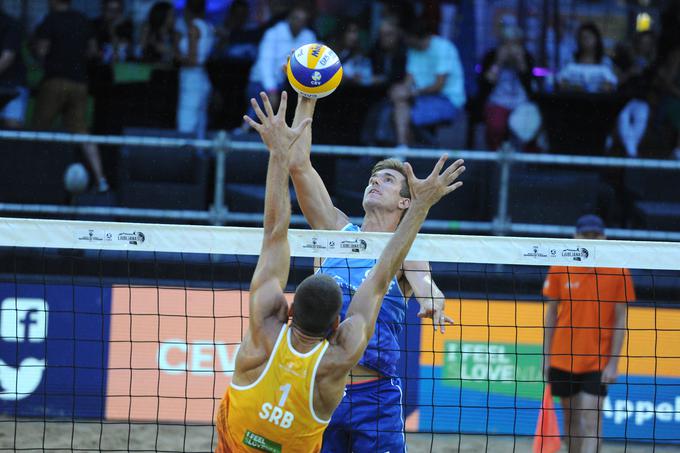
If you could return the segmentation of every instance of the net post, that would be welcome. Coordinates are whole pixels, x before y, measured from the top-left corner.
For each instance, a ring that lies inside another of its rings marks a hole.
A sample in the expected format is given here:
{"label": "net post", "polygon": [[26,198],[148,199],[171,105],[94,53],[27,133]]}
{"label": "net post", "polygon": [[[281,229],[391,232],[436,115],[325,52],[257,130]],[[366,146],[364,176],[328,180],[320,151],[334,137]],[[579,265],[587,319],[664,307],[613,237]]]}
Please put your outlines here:
{"label": "net post", "polygon": [[224,190],[225,174],[226,154],[231,148],[231,142],[230,138],[224,130],[220,130],[213,141],[213,150],[215,154],[215,168],[214,191],[214,196],[213,205],[211,209],[212,213],[212,224],[217,225],[222,225],[224,221],[225,216],[228,212],[228,208],[224,202]]}
{"label": "net post", "polygon": [[506,141],[498,151],[498,158],[497,162],[500,167],[499,184],[499,196],[496,216],[493,221],[492,226],[494,234],[499,235],[505,235],[510,229],[508,211],[510,175],[510,171],[514,158],[514,146],[510,143]]}

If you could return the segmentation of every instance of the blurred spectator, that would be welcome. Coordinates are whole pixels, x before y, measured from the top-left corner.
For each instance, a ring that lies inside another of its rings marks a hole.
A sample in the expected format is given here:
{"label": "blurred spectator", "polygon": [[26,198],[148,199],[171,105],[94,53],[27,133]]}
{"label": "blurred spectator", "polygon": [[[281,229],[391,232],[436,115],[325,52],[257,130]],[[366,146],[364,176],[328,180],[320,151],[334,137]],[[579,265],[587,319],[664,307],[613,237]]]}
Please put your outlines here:
{"label": "blurred spectator", "polygon": [[250,10],[247,0],[235,0],[230,6],[229,10],[223,24],[216,31],[218,41],[213,54],[214,57],[220,59],[254,61],[257,55],[258,44],[262,36],[263,31],[260,27],[254,25],[249,22]]}
{"label": "blurred spectator", "polygon": [[360,37],[361,29],[358,22],[350,19],[346,21],[341,26],[341,30],[338,42],[333,44],[332,48],[336,51],[342,63],[343,73],[343,81],[360,85],[369,85],[373,82],[371,62],[362,47]]}
{"label": "blurred spectator", "polygon": [[124,16],[124,4],[122,0],[102,0],[102,16],[94,20],[93,24],[101,61],[106,64],[128,60],[133,40],[133,26],[132,21]]}
{"label": "blurred spectator", "polygon": [[[254,98],[259,98],[258,93],[264,90],[268,95],[274,109],[278,108],[279,96],[285,80],[283,68],[291,51],[302,45],[315,42],[316,34],[306,27],[310,19],[310,13],[303,3],[295,5],[289,12],[286,19],[277,23],[266,31],[259,45],[257,58],[251,70],[248,87],[246,91],[247,99]],[[232,132],[236,134],[247,132],[249,128],[246,122],[241,127]],[[254,110],[249,106],[246,114],[254,118]]]}
{"label": "blurred spectator", "polygon": [[[88,88],[87,81],[87,62],[89,58],[95,58],[97,54],[95,35],[90,20],[81,13],[71,9],[70,0],[49,0],[50,12],[36,30],[34,38],[34,52],[37,59],[43,64],[44,74],[37,97],[34,116],[34,128],[39,129],[50,129],[57,118],[61,117],[62,126],[68,131],[74,133],[88,133],[87,118]],[[98,191],[104,192],[110,189],[104,174],[98,147],[94,144],[83,144],[85,155],[96,178]]]}
{"label": "blurred spectator", "polygon": [[204,137],[207,127],[209,98],[212,86],[204,65],[210,55],[214,40],[214,29],[204,20],[205,12],[205,0],[188,0],[185,7],[183,19],[179,20],[176,27],[179,39],[177,53],[180,65],[179,80],[179,90],[177,114],[177,128],[179,132],[191,133],[195,134],[200,138]]}
{"label": "blurred spectator", "polygon": [[478,92],[473,110],[478,116],[483,118],[486,129],[486,137],[487,147],[492,150],[498,150],[508,135],[508,121],[512,112],[521,106],[529,102],[533,93],[532,81],[533,58],[523,44],[523,35],[521,29],[513,22],[501,24],[500,35],[500,45],[496,48],[491,50],[483,57],[481,73],[478,82]]}
{"label": "blurred spectator", "polygon": [[464,77],[458,51],[450,41],[430,33],[422,20],[411,21],[405,34],[406,42],[409,48],[407,55],[407,76],[404,82],[394,86],[390,93],[390,98],[394,105],[394,116],[398,147],[407,147],[410,141],[410,126],[427,127],[453,121],[460,113],[465,100]]}
{"label": "blurred spectator", "polygon": [[649,99],[655,74],[656,52],[656,39],[653,32],[646,31],[635,34],[630,47],[619,46],[614,60],[619,71],[619,92],[629,100],[618,115],[617,128],[618,137],[621,141],[628,156],[635,158],[638,154],[638,147],[645,133],[650,115],[650,108]]}
{"label": "blurred spectator", "polygon": [[17,95],[0,109],[0,119],[2,127],[11,128],[20,128],[24,125],[26,109],[29,95],[26,78],[26,69],[21,52],[22,40],[20,24],[14,19],[0,10],[0,89],[4,92],[12,92]]}
{"label": "blurred spectator", "polygon": [[672,154],[676,159],[680,159],[680,1],[671,2],[669,8],[662,14],[662,29],[658,43],[659,59],[658,80],[662,93],[660,107],[661,118],[664,123],[670,125],[674,149]]}
{"label": "blurred spectator", "polygon": [[400,37],[401,30],[396,19],[386,18],[380,23],[378,39],[370,54],[374,85],[389,88],[396,83],[402,82],[406,76],[406,61],[407,49],[405,44]]}
{"label": "blurred spectator", "polygon": [[674,50],[669,52],[668,57],[659,70],[659,78],[665,95],[662,98],[661,110],[665,120],[669,122],[672,128],[675,139],[673,154],[676,159],[680,159],[680,46]]}
{"label": "blurred spectator", "polygon": [[557,77],[561,89],[569,91],[584,91],[592,93],[610,92],[615,89],[618,81],[612,69],[612,62],[605,54],[601,32],[594,23],[583,23],[577,31],[577,48],[573,60],[560,70]]}
{"label": "blurred spectator", "polygon": [[[401,31],[396,17],[392,16],[382,19],[379,26],[377,40],[370,53],[370,58],[373,76],[371,84],[376,96],[387,98],[390,91],[399,84],[403,83],[406,76],[406,64],[407,48],[401,36]],[[361,142],[370,145],[382,145],[388,143],[393,143],[396,139],[394,130],[393,109],[390,100],[379,102],[368,110],[366,118],[361,135]]]}
{"label": "blurred spectator", "polygon": [[680,45],[680,1],[676,0],[672,0],[667,3],[668,5],[661,15],[661,29],[658,41],[658,58],[660,62],[665,62],[669,57]]}
{"label": "blurred spectator", "polygon": [[146,21],[142,26],[138,51],[138,57],[141,61],[149,63],[161,63],[170,64],[174,61],[175,21],[174,10],[172,4],[166,1],[160,1],[153,4],[150,10]]}

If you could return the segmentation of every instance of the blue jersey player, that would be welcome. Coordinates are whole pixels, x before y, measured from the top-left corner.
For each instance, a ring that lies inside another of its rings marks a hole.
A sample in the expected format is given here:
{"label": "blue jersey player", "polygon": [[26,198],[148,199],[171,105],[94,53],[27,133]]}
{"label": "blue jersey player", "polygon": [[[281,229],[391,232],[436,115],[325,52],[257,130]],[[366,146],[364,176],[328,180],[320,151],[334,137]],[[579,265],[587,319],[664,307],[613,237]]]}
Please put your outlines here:
{"label": "blue jersey player", "polygon": [[[434,327],[444,331],[445,325],[454,322],[444,312],[444,296],[431,278],[429,262],[406,261],[389,286],[377,320],[375,331],[363,356],[348,378],[344,397],[334,414],[324,436],[323,452],[384,452],[397,453],[406,451],[402,407],[402,394],[396,368],[399,358],[398,334],[402,327],[406,312],[406,299],[413,294],[420,305],[419,317],[433,318]],[[323,181],[310,162],[311,140],[311,127],[307,127],[292,149],[289,167],[299,204],[308,223],[313,229],[384,232],[394,232],[411,202],[409,189],[402,162],[390,159],[379,162],[373,169],[363,196],[364,218],[361,227],[349,223],[347,215],[335,208]],[[343,292],[343,316],[355,291],[375,264],[375,260],[359,259],[327,259],[320,263],[317,271],[331,276],[337,281]],[[313,116],[316,101],[299,96],[292,127]],[[462,160],[457,160],[451,167],[458,177],[464,169]]]}

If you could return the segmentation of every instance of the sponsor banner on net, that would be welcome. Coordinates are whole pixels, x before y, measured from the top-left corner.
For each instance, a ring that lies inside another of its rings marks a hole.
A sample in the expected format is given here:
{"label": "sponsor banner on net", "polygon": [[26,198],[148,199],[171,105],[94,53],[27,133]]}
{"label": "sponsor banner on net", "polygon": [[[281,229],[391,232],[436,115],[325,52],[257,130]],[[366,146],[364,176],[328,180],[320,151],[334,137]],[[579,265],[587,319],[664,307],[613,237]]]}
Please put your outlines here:
{"label": "sponsor banner on net", "polygon": [[524,261],[531,262],[539,262],[544,261],[547,263],[557,263],[565,265],[569,265],[582,264],[594,261],[595,248],[591,246],[563,246],[555,245],[535,244],[531,246],[523,248],[521,252],[521,256]]}
{"label": "sponsor banner on net", "polygon": [[110,246],[125,244],[136,246],[143,244],[147,240],[145,233],[141,231],[114,231],[91,229],[85,229],[83,230],[76,230],[74,233],[74,239],[76,243],[89,243],[101,246],[112,245]]}
{"label": "sponsor banner on net", "polygon": [[320,236],[318,237],[305,238],[301,240],[300,247],[305,250],[313,254],[326,254],[331,253],[344,256],[359,256],[368,249],[368,244],[365,239],[356,237],[328,237]]}

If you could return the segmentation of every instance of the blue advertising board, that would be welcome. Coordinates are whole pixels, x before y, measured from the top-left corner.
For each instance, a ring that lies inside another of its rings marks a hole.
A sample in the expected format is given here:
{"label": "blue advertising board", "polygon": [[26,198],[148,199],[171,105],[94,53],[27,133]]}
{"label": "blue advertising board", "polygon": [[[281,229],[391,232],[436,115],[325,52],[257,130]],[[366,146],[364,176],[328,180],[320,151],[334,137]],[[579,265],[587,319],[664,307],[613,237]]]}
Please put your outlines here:
{"label": "blue advertising board", "polygon": [[100,418],[104,415],[104,399],[106,395],[106,372],[108,361],[109,318],[111,302],[111,288],[49,284],[0,283],[0,412],[17,416]]}

